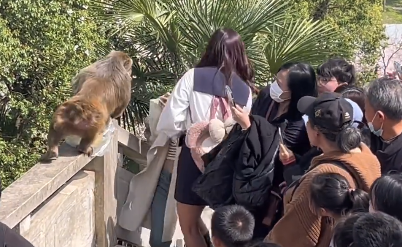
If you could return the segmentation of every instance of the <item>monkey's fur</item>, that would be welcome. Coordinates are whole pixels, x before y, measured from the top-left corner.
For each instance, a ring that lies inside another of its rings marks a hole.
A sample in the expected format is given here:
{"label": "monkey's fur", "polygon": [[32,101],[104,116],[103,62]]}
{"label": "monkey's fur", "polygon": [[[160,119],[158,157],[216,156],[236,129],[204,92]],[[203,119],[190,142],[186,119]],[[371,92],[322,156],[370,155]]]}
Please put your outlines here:
{"label": "monkey's fur", "polygon": [[117,51],[112,51],[108,56],[83,69],[73,78],[72,83],[73,92],[74,96],[59,106],[56,110],[51,121],[48,136],[48,147],[47,152],[39,159],[42,161],[49,161],[58,157],[58,145],[65,137],[73,135],[80,136],[81,140],[77,148],[77,150],[89,156],[93,154],[93,147],[91,146],[99,134],[103,133],[110,119],[120,117],[129,103],[131,96],[131,74],[132,60],[127,54]]}

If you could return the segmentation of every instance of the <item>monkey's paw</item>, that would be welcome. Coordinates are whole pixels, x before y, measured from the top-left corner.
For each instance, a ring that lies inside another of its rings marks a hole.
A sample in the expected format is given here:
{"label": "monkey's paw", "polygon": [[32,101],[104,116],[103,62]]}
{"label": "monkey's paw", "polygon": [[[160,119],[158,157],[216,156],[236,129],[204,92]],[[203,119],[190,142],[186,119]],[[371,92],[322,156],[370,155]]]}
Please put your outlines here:
{"label": "monkey's paw", "polygon": [[42,162],[49,162],[58,158],[58,153],[54,151],[48,150],[47,152],[40,157],[39,161]]}
{"label": "monkey's paw", "polygon": [[91,156],[93,153],[93,149],[94,148],[90,147],[83,148],[78,145],[77,148],[78,151],[88,156]]}

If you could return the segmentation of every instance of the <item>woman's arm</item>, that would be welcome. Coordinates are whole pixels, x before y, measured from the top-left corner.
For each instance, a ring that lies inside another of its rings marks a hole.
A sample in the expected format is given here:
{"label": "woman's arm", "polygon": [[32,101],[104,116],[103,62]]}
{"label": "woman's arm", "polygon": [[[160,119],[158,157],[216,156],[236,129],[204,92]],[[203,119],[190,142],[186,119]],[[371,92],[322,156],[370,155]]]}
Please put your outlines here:
{"label": "woman's arm", "polygon": [[169,98],[160,116],[156,130],[157,130],[157,133],[162,132],[169,136],[170,138],[177,137],[181,132],[185,131],[186,127],[185,125],[188,114],[189,108],[189,103],[190,95],[193,89],[194,69],[191,69],[185,73],[181,79],[179,80]]}

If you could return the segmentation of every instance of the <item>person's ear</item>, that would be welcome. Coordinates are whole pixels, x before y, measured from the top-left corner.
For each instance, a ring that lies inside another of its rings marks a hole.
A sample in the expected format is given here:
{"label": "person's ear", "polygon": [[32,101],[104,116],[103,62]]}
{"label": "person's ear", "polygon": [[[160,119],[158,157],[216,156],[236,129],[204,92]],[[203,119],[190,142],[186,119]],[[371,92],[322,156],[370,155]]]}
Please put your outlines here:
{"label": "person's ear", "polygon": [[313,129],[314,133],[313,131],[315,138],[316,136],[316,138],[320,136],[320,132],[318,130],[316,126],[314,126]]}
{"label": "person's ear", "polygon": [[378,111],[377,114],[378,118],[382,120],[383,122],[385,118],[385,115],[382,111]]}

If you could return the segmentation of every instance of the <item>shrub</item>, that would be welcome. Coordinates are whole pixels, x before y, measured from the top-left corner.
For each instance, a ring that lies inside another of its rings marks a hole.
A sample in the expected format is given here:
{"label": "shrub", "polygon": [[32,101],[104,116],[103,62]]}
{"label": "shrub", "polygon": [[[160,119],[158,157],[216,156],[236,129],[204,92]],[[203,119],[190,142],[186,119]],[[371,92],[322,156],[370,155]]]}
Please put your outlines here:
{"label": "shrub", "polygon": [[44,152],[45,140],[47,135],[49,120],[55,107],[63,101],[70,95],[70,80],[80,69],[88,65],[99,57],[99,49],[107,45],[104,36],[90,16],[88,8],[91,0],[74,0],[64,1],[30,0],[16,1],[0,0],[0,60],[2,67],[0,74],[0,173],[5,187],[37,163],[38,157]]}

